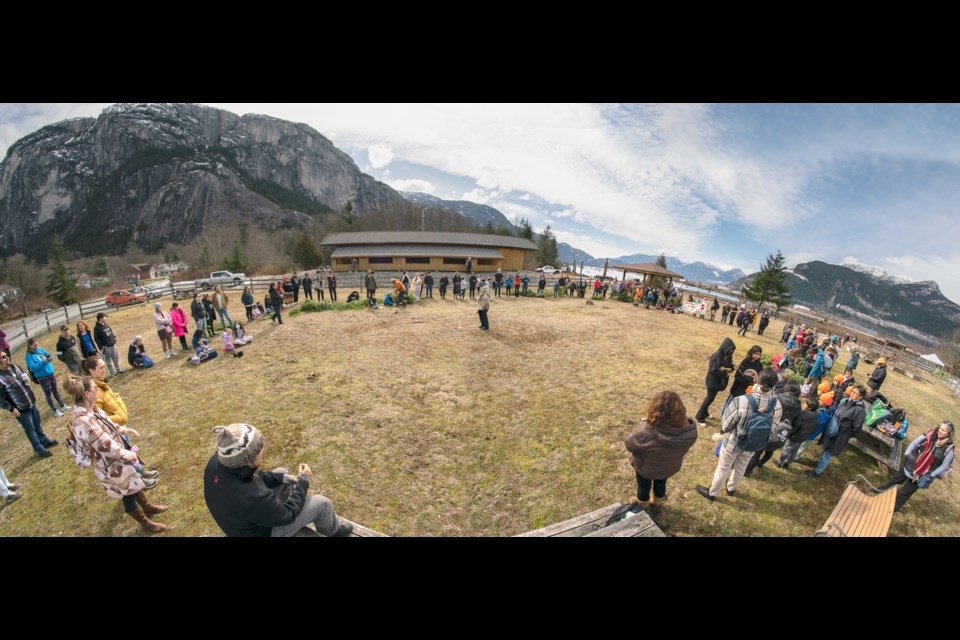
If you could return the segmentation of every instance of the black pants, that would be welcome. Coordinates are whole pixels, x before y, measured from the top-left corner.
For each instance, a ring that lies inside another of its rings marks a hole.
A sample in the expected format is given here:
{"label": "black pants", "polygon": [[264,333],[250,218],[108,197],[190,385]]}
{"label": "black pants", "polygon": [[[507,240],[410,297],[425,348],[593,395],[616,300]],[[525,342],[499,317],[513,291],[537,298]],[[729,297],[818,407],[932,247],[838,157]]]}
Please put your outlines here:
{"label": "black pants", "polygon": [[337,301],[336,289],[335,287],[331,287],[330,289],[329,287],[329,293],[332,301]]}
{"label": "black pants", "polygon": [[729,317],[729,325],[732,326],[733,326],[735,319],[735,314],[731,314]]}
{"label": "black pants", "polygon": [[136,500],[139,493],[131,495],[125,495],[121,497],[121,501],[125,512],[129,513],[137,510],[138,506]]}
{"label": "black pants", "polygon": [[298,302],[299,296],[299,287],[293,289],[294,302]]}
{"label": "black pants", "polygon": [[325,297],[324,290],[320,288],[319,287],[316,291],[318,297],[321,301],[325,301]]}
{"label": "black pants", "polygon": [[304,287],[304,294],[307,299],[313,300],[312,287]]}
{"label": "black pants", "polygon": [[900,485],[897,490],[897,493],[894,512],[899,512],[903,506],[907,501],[920,487],[906,476],[905,472],[901,469],[885,484],[878,488],[882,490],[890,488],[896,485]]}
{"label": "black pants", "polygon": [[475,299],[475,287],[473,286],[471,286],[469,290],[470,294],[470,299]]}
{"label": "black pants", "polygon": [[179,337],[179,341],[181,345],[182,349],[188,349],[188,346],[184,335],[180,335]]}
{"label": "black pants", "polygon": [[773,448],[768,448],[757,451],[750,460],[746,469],[745,470],[745,476],[749,476],[755,467],[760,466],[762,467],[773,455],[776,450],[780,448],[780,445]]}
{"label": "black pants", "polygon": [[709,407],[715,399],[721,389],[713,389],[707,388],[707,394],[696,415],[695,420],[699,423],[705,422]]}
{"label": "black pants", "polygon": [[649,501],[651,484],[653,488],[653,493],[656,498],[662,499],[666,497],[666,479],[649,479],[645,478],[639,474],[636,474],[637,486],[637,496],[638,500],[644,502]]}

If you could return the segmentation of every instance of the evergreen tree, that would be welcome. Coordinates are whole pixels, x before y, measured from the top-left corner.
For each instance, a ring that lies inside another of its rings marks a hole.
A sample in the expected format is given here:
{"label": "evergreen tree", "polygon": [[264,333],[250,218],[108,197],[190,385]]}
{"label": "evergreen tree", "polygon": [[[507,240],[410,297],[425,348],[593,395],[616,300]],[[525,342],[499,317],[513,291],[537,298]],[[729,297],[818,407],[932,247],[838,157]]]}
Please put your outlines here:
{"label": "evergreen tree", "polygon": [[[657,288],[665,288],[668,281],[667,277],[659,276],[654,276],[650,282],[650,286]],[[655,260],[656,265],[663,268],[668,269],[665,254],[661,252]]]}
{"label": "evergreen tree", "polygon": [[541,233],[538,243],[537,261],[539,266],[550,265],[555,266],[558,259],[558,249],[556,239],[549,225]]}
{"label": "evergreen tree", "polygon": [[240,242],[235,242],[231,254],[225,257],[222,263],[222,269],[235,273],[243,273],[248,265],[243,256]]}
{"label": "evergreen tree", "polygon": [[490,220],[487,220],[481,231],[487,234],[495,234],[496,230]]}
{"label": "evergreen tree", "polygon": [[785,259],[779,249],[776,255],[769,254],[765,264],[761,266],[761,270],[750,285],[744,284],[743,289],[744,296],[749,300],[757,303],[758,308],[761,308],[768,302],[781,307],[789,304],[791,297],[789,291],[789,286],[786,282],[786,276]]}
{"label": "evergreen tree", "polygon": [[534,232],[531,224],[526,218],[521,218],[518,223],[519,231],[518,229],[517,237],[524,238],[532,241],[534,237]]}
{"label": "evergreen tree", "polygon": [[249,238],[248,226],[246,222],[242,222],[238,225],[239,235],[239,242],[240,246],[243,250],[247,249]]}
{"label": "evergreen tree", "polygon": [[340,215],[340,221],[341,225],[347,228],[352,227],[356,219],[356,216],[353,210],[353,206],[352,201],[348,200],[341,210]]}
{"label": "evergreen tree", "polygon": [[108,267],[106,261],[104,257],[100,257],[95,260],[92,269],[92,275],[97,276],[106,276],[108,273]]}
{"label": "evergreen tree", "polygon": [[304,269],[308,269],[318,266],[321,262],[322,258],[309,235],[305,233],[301,233],[293,245],[292,255],[294,262]]}
{"label": "evergreen tree", "polygon": [[72,304],[77,301],[75,295],[76,283],[71,278],[64,261],[64,250],[62,242],[59,236],[55,236],[52,242],[48,256],[52,269],[47,279],[47,292],[62,305]]}

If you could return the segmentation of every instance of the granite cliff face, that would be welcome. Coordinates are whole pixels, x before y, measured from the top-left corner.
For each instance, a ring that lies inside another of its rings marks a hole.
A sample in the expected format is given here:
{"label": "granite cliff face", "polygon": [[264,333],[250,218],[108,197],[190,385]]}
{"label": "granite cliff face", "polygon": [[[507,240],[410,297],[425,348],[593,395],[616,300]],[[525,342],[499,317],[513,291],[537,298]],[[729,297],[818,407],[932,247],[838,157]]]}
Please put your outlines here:
{"label": "granite cliff face", "polygon": [[341,208],[349,199],[358,213],[404,202],[397,192],[360,171],[352,159],[311,127],[260,115],[241,115],[189,103],[109,106],[98,118],[77,118],[47,126],[13,144],[0,166],[0,234],[6,254],[21,248],[43,248],[55,232],[61,234],[67,247],[90,254],[120,250],[130,239],[151,250],[167,242],[187,242],[211,221],[247,221],[261,225],[283,227],[302,225],[313,214]]}

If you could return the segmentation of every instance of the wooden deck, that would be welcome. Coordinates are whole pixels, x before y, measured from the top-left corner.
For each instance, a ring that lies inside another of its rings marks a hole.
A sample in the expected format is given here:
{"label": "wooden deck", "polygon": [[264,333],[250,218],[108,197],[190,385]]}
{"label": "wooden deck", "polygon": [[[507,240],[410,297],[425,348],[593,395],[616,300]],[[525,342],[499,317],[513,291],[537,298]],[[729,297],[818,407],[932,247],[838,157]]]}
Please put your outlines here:
{"label": "wooden deck", "polygon": [[662,530],[657,526],[646,512],[642,511],[634,516],[607,527],[606,522],[610,517],[622,504],[615,503],[597,510],[568,520],[535,530],[520,534],[513,537],[666,537]]}
{"label": "wooden deck", "polygon": [[[389,537],[384,534],[370,529],[341,517],[337,516],[340,524],[349,523],[353,525],[353,531],[349,537]],[[309,525],[302,528],[294,537],[325,537],[318,533],[312,526]]]}

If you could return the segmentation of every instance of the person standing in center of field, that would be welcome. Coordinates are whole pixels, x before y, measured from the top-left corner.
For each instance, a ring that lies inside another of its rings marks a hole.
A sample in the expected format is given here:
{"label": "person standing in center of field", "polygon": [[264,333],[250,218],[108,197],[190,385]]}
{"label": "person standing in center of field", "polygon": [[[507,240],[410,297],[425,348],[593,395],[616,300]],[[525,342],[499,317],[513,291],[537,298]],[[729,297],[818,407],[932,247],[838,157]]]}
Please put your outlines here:
{"label": "person standing in center of field", "polygon": [[99,312],[94,330],[94,339],[103,357],[111,376],[119,374],[123,372],[120,366],[118,352],[116,346],[116,337],[110,327],[106,322],[107,314],[103,312]]}
{"label": "person standing in center of field", "polygon": [[[58,392],[52,363],[53,355],[39,347],[37,338],[29,338],[28,347],[25,357],[27,367],[33,374],[37,382],[43,390],[47,402],[56,417],[61,417],[70,407],[65,405],[61,399]],[[57,400],[57,405],[54,405],[53,399]]]}
{"label": "person standing in center of field", "polygon": [[328,288],[331,301],[337,301],[337,284],[336,277],[332,272],[327,277]]}
{"label": "person standing in center of field", "polygon": [[502,269],[498,268],[497,272],[494,276],[494,297],[501,297],[501,288],[503,284],[503,278]]}
{"label": "person standing in center of field", "polygon": [[[666,498],[666,480],[680,471],[683,459],[698,437],[697,429],[693,421],[686,414],[686,409],[678,395],[671,391],[661,391],[652,398],[646,410],[646,416],[635,430],[625,438],[624,445],[629,452],[638,487],[636,496],[631,497],[631,501],[654,512],[660,511],[658,503]],[[651,485],[654,491],[651,497]]]}
{"label": "person standing in center of field", "polygon": [[475,293],[477,286],[478,280],[476,274],[470,274],[468,281],[469,283],[469,295],[470,299],[476,299]]}
{"label": "person standing in center of field", "polygon": [[545,274],[541,271],[538,283],[538,288],[537,297],[544,297],[544,293],[546,282]]}
{"label": "person standing in center of field", "polygon": [[460,290],[461,276],[457,270],[454,275],[452,279],[452,290],[455,300],[459,297]]}
{"label": "person standing in center of field", "polygon": [[434,282],[432,272],[428,272],[424,277],[424,284],[426,288],[426,298],[433,299],[432,293]]}
{"label": "person standing in center of field", "polygon": [[174,334],[178,339],[181,345],[181,350],[188,350],[189,348],[185,339],[185,335],[188,330],[188,319],[185,310],[180,306],[178,302],[173,302],[171,306],[170,316],[173,324]]}
{"label": "person standing in center of field", "polygon": [[414,278],[413,282],[414,288],[415,300],[419,302],[421,299],[423,280],[422,273],[418,272]]}
{"label": "person standing in center of field", "polygon": [[282,308],[282,300],[283,302],[282,294],[277,289],[275,285],[271,284],[268,291],[269,303],[275,313],[271,319],[272,321],[276,320],[281,326],[283,323],[281,314]]}
{"label": "person standing in center of field", "polygon": [[[466,261],[466,272],[468,275],[471,274],[473,265],[472,258],[473,257],[468,257]],[[473,299],[473,297],[471,294],[471,299]]]}
{"label": "person standing in center of field", "polygon": [[705,420],[709,417],[708,410],[718,393],[726,388],[729,381],[729,373],[734,369],[733,356],[736,347],[731,338],[725,338],[719,348],[709,359],[706,380],[706,396],[695,417],[696,423],[701,427],[706,427]]}
{"label": "person standing in center of field", "polygon": [[447,289],[449,282],[448,276],[444,272],[439,280],[439,291],[441,299],[445,299]]}
{"label": "person standing in center of field", "polygon": [[489,286],[485,278],[480,282],[480,288],[479,295],[477,299],[478,303],[478,312],[481,324],[480,327],[481,330],[489,330],[488,312],[490,305],[490,293]]}
{"label": "person standing in center of field", "polygon": [[745,357],[739,366],[736,372],[730,394],[733,397],[737,397],[746,393],[746,389],[754,383],[754,377],[746,373],[752,370],[755,374],[759,375],[763,368],[761,361],[762,355],[762,349],[759,345],[755,345],[748,350]]}

